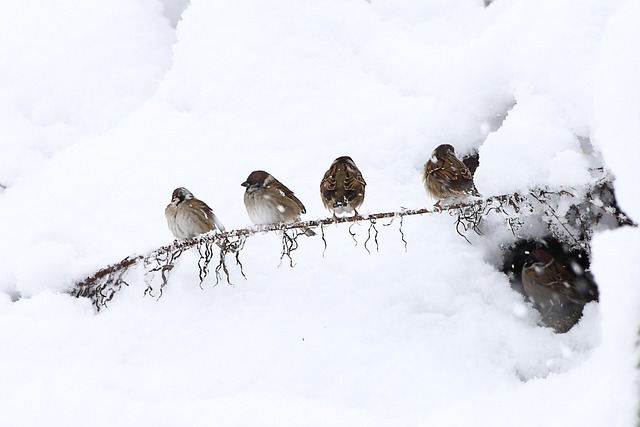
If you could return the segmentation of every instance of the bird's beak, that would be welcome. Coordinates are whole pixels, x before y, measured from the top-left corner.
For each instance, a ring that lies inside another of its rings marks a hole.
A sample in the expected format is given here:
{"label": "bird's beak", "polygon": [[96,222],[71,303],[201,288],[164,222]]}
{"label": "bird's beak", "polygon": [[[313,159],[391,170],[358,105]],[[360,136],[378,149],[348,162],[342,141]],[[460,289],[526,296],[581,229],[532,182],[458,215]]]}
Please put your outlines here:
{"label": "bird's beak", "polygon": [[241,186],[245,187],[249,187],[251,185],[246,181],[242,183],[241,182]]}

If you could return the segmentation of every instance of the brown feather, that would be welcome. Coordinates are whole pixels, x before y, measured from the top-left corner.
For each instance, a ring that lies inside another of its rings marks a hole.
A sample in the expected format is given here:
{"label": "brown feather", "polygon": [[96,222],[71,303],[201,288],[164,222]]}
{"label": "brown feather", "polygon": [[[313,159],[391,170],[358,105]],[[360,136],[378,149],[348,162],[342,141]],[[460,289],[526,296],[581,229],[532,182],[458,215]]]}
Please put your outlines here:
{"label": "brown feather", "polygon": [[360,171],[349,156],[343,156],[336,158],[324,175],[320,185],[321,198],[324,206],[335,214],[357,212],[357,210],[362,204],[364,200],[366,183]]}
{"label": "brown feather", "polygon": [[473,182],[473,176],[471,172],[460,159],[456,157],[454,148],[448,144],[444,144],[437,147],[434,151],[431,158],[425,163],[423,171],[423,179],[425,188],[429,194],[438,199],[445,199],[459,197],[476,196],[480,196]]}

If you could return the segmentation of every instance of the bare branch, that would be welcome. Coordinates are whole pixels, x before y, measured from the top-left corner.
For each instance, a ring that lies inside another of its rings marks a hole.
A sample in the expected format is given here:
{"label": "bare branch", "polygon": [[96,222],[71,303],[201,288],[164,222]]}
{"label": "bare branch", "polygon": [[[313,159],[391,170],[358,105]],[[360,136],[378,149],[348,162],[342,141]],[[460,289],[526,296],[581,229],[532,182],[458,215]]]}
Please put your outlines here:
{"label": "bare branch", "polygon": [[[299,239],[307,228],[320,228],[320,234],[324,244],[323,257],[327,248],[327,243],[324,229],[327,225],[349,223],[348,231],[357,246],[358,242],[353,227],[360,222],[369,222],[364,248],[369,252],[368,244],[372,239],[379,252],[377,221],[381,219],[390,219],[389,226],[399,217],[399,232],[406,251],[408,247],[403,228],[403,221],[405,216],[438,214],[445,211],[456,218],[454,224],[456,232],[471,244],[465,233],[471,230],[478,235],[482,235],[482,219],[491,214],[502,215],[504,224],[515,235],[525,224],[523,217],[533,217],[546,224],[549,231],[561,241],[588,252],[590,239],[594,229],[602,223],[609,226],[636,225],[617,206],[610,181],[604,180],[587,189],[586,196],[580,198],[565,190],[535,189],[526,194],[513,193],[448,205],[438,209],[402,209],[398,211],[339,218],[335,217],[287,224],[273,224],[220,232],[212,232],[189,239],[181,240],[159,248],[145,255],[132,255],[115,264],[105,267],[75,285],[70,295],[90,298],[98,310],[106,305],[122,287],[128,285],[124,278],[129,269],[143,261],[147,286],[143,294],[154,296],[153,275],[160,271],[161,281],[157,297],[161,298],[164,287],[168,284],[170,273],[180,256],[187,250],[197,249],[199,254],[198,264],[200,288],[209,273],[209,266],[217,246],[219,253],[219,261],[215,269],[216,286],[222,278],[223,273],[228,284],[232,284],[230,271],[226,262],[226,255],[233,254],[241,275],[246,279],[239,257],[247,238],[258,233],[281,232],[282,248],[280,262],[287,257],[291,268],[295,266],[291,253],[299,248]],[[559,213],[560,201],[570,208],[566,214]],[[542,212],[537,211],[536,206],[542,207]],[[607,216],[614,219],[606,223]]]}

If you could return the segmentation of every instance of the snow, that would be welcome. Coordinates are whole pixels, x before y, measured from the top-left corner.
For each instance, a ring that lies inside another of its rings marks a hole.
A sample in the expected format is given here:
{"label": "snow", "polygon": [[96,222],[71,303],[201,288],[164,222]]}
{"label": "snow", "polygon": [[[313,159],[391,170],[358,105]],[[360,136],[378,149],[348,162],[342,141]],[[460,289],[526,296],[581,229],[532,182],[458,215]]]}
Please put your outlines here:
{"label": "snow", "polygon": [[96,313],[89,300],[69,297],[73,284],[128,255],[145,253],[173,241],[163,214],[174,188],[184,186],[210,205],[229,230],[249,226],[240,184],[252,170],[267,170],[294,191],[307,208],[304,220],[328,217],[319,197],[319,181],[335,157],[351,155],[368,183],[361,215],[432,206],[421,182],[422,166],[437,145],[450,142],[461,156],[480,150],[476,187],[485,197],[544,185],[577,187],[592,182],[601,163],[613,173],[620,208],[636,221],[640,218],[635,161],[638,157],[640,4],[635,0],[497,0],[485,10],[480,0],[271,0],[134,0],[50,2],[33,0],[8,3],[0,27],[0,53],[9,60],[0,70],[0,194],[0,338],[0,417],[3,425],[363,425],[519,425],[631,426],[636,422],[639,398],[637,378],[640,281],[633,266],[639,255],[640,232],[627,227],[594,235],[592,269],[600,288],[601,304],[588,304],[582,321],[565,335],[537,326],[538,316],[509,285],[508,278],[498,270],[497,248],[508,232],[494,224],[484,236],[470,236],[470,245],[454,231],[453,218],[446,214],[405,217],[402,242],[399,221],[378,221],[378,250],[365,221],[353,226],[356,244],[343,224],[325,227],[325,239],[301,237],[290,268],[276,233],[252,235],[240,255],[246,280],[230,259],[231,286],[210,277],[199,287],[196,253],[181,256],[161,297],[143,296],[149,279],[138,266],[106,309]]}

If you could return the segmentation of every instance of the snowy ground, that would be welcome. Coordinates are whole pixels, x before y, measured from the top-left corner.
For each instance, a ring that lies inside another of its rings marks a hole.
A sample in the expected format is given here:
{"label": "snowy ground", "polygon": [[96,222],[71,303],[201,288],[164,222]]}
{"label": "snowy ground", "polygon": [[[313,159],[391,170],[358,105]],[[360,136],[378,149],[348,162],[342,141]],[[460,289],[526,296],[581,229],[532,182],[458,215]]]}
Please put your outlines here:
{"label": "snowy ground", "polygon": [[184,186],[211,205],[229,230],[249,225],[240,184],[253,169],[266,169],[296,192],[307,208],[306,220],[327,217],[319,198],[319,181],[334,157],[353,156],[368,184],[362,214],[431,206],[421,184],[421,168],[435,146],[447,141],[464,154],[479,148],[481,159],[475,185],[488,196],[544,185],[584,185],[593,178],[588,169],[603,165],[613,172],[620,207],[636,221],[640,218],[636,168],[640,130],[640,2],[636,0],[497,0],[485,10],[481,0],[191,0],[70,0],[63,3],[29,0],[5,4],[0,27],[0,147],[0,325],[0,424],[9,426],[84,425],[174,426],[179,425],[379,426],[402,425],[634,426],[638,403],[636,339],[640,318],[640,279],[634,265],[640,257],[640,230],[628,228],[598,233],[593,240],[593,272],[600,287],[601,303],[588,305],[581,323],[562,336],[536,325],[536,315],[496,268],[496,237],[475,238],[472,246],[456,234],[448,215],[405,218],[403,228],[408,244],[406,252],[396,223],[380,227],[379,250],[369,254],[363,246],[368,226],[355,226],[359,243],[356,247],[344,224],[326,229],[327,251],[319,238],[302,239],[294,256],[295,268],[279,266],[280,242],[273,233],[251,237],[242,253],[246,280],[232,267],[233,286],[208,281],[199,289],[195,254],[184,254],[160,300],[145,295],[141,269],[99,315],[88,300],[67,296],[74,283],[130,254],[147,252],[172,241],[162,213],[175,187]]}

